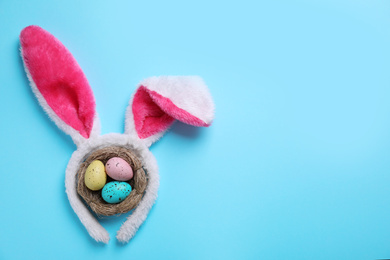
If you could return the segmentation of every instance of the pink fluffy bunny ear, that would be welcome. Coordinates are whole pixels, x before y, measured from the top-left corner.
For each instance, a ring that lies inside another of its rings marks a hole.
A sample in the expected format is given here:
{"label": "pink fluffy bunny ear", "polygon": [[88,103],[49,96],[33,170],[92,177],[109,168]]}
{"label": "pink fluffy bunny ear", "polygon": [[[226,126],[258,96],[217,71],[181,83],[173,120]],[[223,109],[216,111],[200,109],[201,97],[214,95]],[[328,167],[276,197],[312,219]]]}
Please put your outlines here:
{"label": "pink fluffy bunny ear", "polygon": [[149,146],[155,141],[160,138],[163,134],[172,124],[176,120],[195,126],[201,126],[206,127],[210,125],[214,117],[214,104],[208,89],[201,78],[196,76],[162,76],[160,77],[151,77],[141,82],[128,108],[126,118],[126,133],[130,134],[134,131],[140,139],[144,139]]}
{"label": "pink fluffy bunny ear", "polygon": [[89,138],[91,135],[94,123],[97,119],[95,108],[95,103],[93,93],[85,76],[74,57],[61,42],[48,32],[37,26],[28,26],[20,33],[21,52],[25,67],[32,89],[36,96],[40,104],[52,120],[56,123],[58,127],[71,136],[75,143],[78,144]]}

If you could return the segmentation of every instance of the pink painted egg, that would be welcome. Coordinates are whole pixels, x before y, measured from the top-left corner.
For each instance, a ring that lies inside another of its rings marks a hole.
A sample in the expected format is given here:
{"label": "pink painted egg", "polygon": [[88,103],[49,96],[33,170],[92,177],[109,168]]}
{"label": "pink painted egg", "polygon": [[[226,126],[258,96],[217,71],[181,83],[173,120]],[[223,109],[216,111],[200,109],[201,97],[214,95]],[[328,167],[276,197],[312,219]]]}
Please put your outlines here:
{"label": "pink painted egg", "polygon": [[105,169],[108,176],[109,176],[113,179],[119,181],[126,181],[130,180],[133,176],[133,171],[130,165],[123,159],[119,157],[113,157],[108,160],[105,165]]}

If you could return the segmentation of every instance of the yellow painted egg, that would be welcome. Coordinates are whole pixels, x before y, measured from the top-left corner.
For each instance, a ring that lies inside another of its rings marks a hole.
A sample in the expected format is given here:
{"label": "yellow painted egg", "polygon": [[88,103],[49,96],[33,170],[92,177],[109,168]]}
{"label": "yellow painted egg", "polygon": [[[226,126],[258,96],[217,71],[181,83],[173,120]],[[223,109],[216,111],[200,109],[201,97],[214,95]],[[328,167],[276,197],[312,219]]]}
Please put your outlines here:
{"label": "yellow painted egg", "polygon": [[91,190],[95,191],[99,190],[103,188],[106,182],[107,176],[105,172],[104,164],[101,161],[97,160],[93,160],[87,168],[85,175],[84,182],[85,180],[85,185]]}

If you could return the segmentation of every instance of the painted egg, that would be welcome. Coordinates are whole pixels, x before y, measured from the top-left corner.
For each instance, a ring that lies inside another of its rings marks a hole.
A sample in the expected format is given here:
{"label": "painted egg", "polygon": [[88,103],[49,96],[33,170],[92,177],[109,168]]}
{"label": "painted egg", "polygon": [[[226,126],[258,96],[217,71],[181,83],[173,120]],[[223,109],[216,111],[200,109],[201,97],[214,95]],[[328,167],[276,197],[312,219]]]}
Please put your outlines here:
{"label": "painted egg", "polygon": [[87,168],[84,178],[85,184],[90,190],[96,191],[102,189],[106,183],[107,176],[105,172],[104,164],[101,161],[97,160],[93,160]]}
{"label": "painted egg", "polygon": [[130,193],[132,189],[130,185],[126,182],[121,182],[113,181],[115,182],[110,182],[106,184],[102,190],[102,198],[107,202],[111,204],[118,203],[124,200]]}
{"label": "painted egg", "polygon": [[119,181],[126,181],[130,180],[133,176],[133,171],[130,165],[123,159],[119,157],[113,157],[108,160],[105,166],[106,168],[106,173],[113,179]]}

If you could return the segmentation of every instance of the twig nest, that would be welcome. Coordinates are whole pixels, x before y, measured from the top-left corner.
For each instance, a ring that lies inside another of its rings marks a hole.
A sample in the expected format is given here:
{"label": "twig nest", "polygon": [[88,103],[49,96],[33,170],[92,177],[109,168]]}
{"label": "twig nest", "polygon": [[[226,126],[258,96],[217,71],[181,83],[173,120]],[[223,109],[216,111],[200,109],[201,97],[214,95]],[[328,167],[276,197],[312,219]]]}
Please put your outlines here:
{"label": "twig nest", "polygon": [[[136,207],[141,200],[145,191],[148,181],[148,179],[145,171],[142,167],[142,163],[132,151],[126,148],[117,146],[108,147],[93,151],[80,166],[77,173],[77,192],[97,215],[109,216],[128,212]],[[88,167],[93,161],[98,160],[105,164],[112,158],[121,158],[131,166],[133,174],[133,178],[127,182],[131,187],[132,189],[129,195],[122,201],[120,203],[114,204],[107,203],[102,197],[101,190],[95,191],[89,189],[85,183],[85,175]]]}

